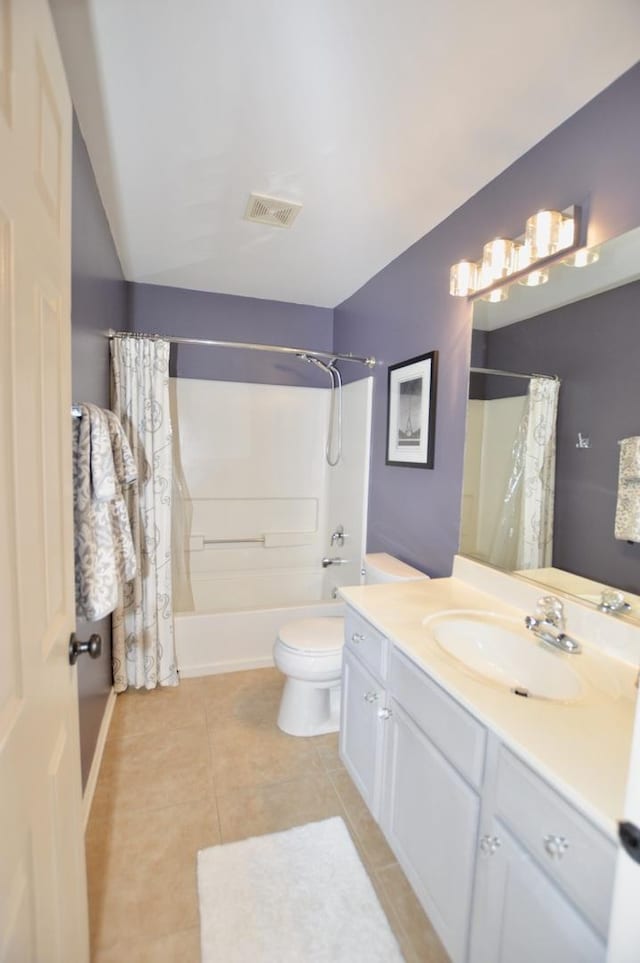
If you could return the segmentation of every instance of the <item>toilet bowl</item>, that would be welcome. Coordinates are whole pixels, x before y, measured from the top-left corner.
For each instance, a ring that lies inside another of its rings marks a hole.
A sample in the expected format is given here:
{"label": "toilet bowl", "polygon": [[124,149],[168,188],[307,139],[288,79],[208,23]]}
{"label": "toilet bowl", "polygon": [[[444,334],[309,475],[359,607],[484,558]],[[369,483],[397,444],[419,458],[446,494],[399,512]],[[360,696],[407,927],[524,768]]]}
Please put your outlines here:
{"label": "toilet bowl", "polygon": [[[340,719],[340,693],[344,636],[344,619],[340,617],[320,617],[289,622],[280,628],[274,647],[274,660],[277,667],[286,677],[278,715],[278,726],[283,731],[294,736],[309,736],[338,731]],[[427,575],[384,553],[375,553],[364,556],[365,584],[370,584],[427,579]]]}

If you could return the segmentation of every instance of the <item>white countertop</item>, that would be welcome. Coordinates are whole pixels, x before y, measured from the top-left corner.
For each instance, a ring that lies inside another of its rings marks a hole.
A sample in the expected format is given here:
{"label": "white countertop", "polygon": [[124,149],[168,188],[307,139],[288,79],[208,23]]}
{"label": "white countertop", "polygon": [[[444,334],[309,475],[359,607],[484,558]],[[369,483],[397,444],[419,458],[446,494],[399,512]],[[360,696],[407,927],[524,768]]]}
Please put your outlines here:
{"label": "white countertop", "polygon": [[[342,588],[340,593],[348,603],[393,642],[404,653],[580,809],[611,838],[617,839],[617,821],[622,816],[637,692],[635,686],[636,670],[628,663],[609,656],[582,639],[584,649],[579,655],[552,654],[569,661],[585,682],[585,695],[572,703],[557,703],[534,698],[522,698],[473,674],[441,649],[422,623],[425,616],[452,609],[480,610],[524,618],[525,613],[455,577],[414,582]],[[569,623],[568,632],[574,635]]]}

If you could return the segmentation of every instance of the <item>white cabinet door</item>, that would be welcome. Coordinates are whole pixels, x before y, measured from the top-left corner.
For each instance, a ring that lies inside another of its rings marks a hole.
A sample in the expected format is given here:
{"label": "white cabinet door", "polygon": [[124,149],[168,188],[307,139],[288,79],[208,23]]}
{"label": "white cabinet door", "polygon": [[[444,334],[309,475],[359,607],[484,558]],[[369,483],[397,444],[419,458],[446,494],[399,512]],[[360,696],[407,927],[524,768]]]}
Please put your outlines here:
{"label": "white cabinet door", "polygon": [[495,820],[490,835],[486,838],[492,842],[479,855],[476,878],[474,916],[471,944],[470,963],[604,963],[606,951],[604,944],[574,906],[553,883],[532,857],[516,842],[499,820]]}
{"label": "white cabinet door", "polygon": [[375,818],[378,818],[379,804],[379,784],[382,738],[380,710],[384,708],[385,691],[357,658],[345,650],[342,680],[342,708],[340,734],[340,753],[346,767]]}
{"label": "white cabinet door", "polygon": [[403,868],[454,963],[465,960],[469,924],[479,813],[479,797],[440,752],[392,699],[386,746],[382,827]]}
{"label": "white cabinet door", "polygon": [[89,958],[88,921],[82,825],[76,671],[68,662],[69,636],[74,627],[73,540],[71,485],[70,347],[70,233],[71,105],[47,0],[0,0],[0,960],[24,963],[83,963]]}

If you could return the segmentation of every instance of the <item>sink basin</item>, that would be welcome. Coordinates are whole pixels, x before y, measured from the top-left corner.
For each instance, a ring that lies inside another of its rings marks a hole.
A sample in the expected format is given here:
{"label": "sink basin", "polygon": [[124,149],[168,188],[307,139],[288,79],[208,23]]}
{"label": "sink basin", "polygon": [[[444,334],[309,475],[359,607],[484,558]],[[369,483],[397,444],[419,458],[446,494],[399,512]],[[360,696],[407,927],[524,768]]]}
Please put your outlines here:
{"label": "sink basin", "polygon": [[544,647],[522,625],[521,620],[488,612],[457,610],[435,614],[424,619],[423,624],[429,631],[441,649],[473,673],[520,695],[565,702],[574,701],[584,693],[582,679],[567,661],[580,656],[567,656]]}

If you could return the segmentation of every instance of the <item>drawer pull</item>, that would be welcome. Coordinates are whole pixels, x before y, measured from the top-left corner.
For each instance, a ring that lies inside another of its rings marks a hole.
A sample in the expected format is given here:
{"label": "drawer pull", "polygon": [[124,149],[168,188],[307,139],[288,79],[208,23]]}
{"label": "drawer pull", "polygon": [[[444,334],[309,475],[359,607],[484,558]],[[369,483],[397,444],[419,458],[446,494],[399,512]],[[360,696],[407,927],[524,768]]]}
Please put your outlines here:
{"label": "drawer pull", "polygon": [[378,717],[382,720],[388,720],[392,715],[392,711],[389,707],[384,707],[378,710]]}
{"label": "drawer pull", "polygon": [[569,847],[569,843],[565,836],[549,834],[543,837],[544,848],[549,856],[553,859],[559,860],[563,858],[564,854]]}
{"label": "drawer pull", "polygon": [[377,701],[379,697],[378,692],[374,691],[370,691],[365,693],[363,697],[365,702],[369,703],[373,703]]}
{"label": "drawer pull", "polygon": [[498,850],[501,845],[501,839],[497,836],[485,835],[480,838],[480,850],[485,855],[493,855]]}
{"label": "drawer pull", "polygon": [[359,633],[353,633],[351,637],[352,641],[356,644],[359,644],[360,642],[364,641],[365,637],[363,634]]}

